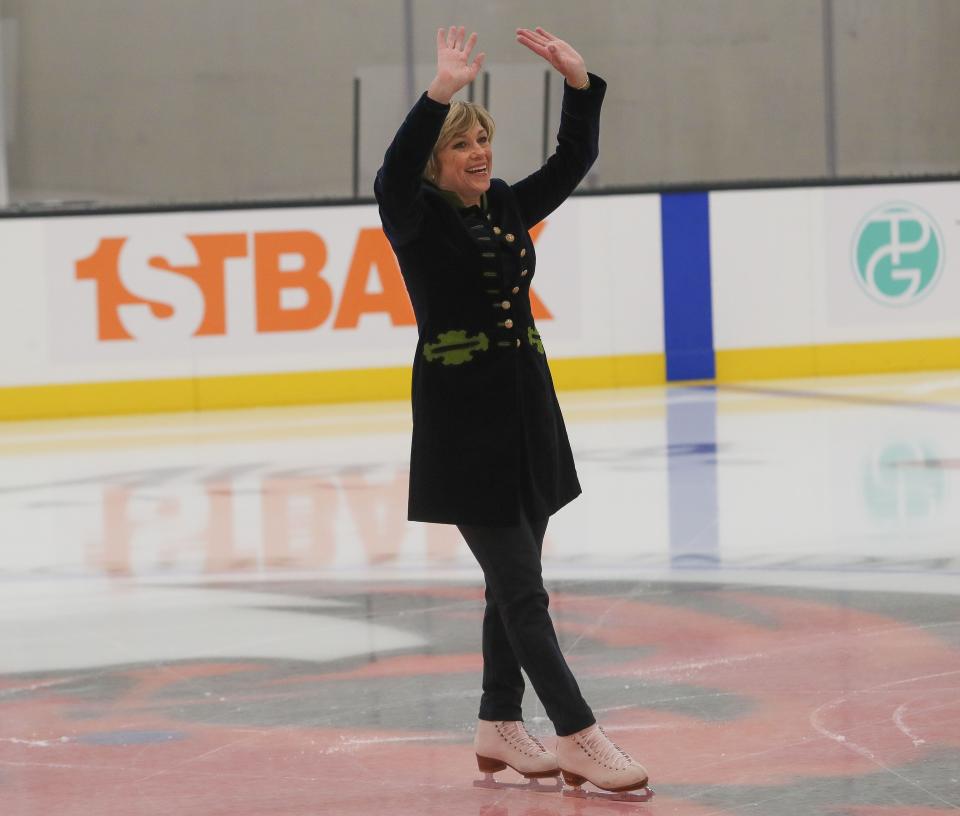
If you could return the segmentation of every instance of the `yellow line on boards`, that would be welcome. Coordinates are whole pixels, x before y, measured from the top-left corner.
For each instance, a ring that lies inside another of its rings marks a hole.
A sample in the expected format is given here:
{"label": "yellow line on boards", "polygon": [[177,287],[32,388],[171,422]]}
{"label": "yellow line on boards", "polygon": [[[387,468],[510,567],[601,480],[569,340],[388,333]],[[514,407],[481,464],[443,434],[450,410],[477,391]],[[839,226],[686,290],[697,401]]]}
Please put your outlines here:
{"label": "yellow line on boards", "polygon": [[960,369],[960,338],[932,339],[822,345],[721,350],[716,351],[716,381],[721,382],[732,382],[748,380],[884,373],[931,370]]}
{"label": "yellow line on boards", "polygon": [[[283,373],[155,380],[0,387],[0,420],[23,420],[105,415],[120,415],[287,405],[394,400],[407,400],[410,396],[410,367],[405,366],[373,369]],[[549,363],[558,389],[608,388],[660,384],[665,381],[665,362],[662,354],[555,359]]]}
{"label": "yellow line on boards", "polygon": [[[253,407],[398,400],[410,399],[410,369],[406,366],[371,369],[283,373],[130,381],[0,387],[0,420],[22,420],[214,410]],[[720,350],[716,351],[716,382],[955,369],[960,369],[960,338]],[[550,368],[557,390],[572,390],[633,387],[666,384],[666,362],[664,353],[550,359]]]}
{"label": "yellow line on boards", "polygon": [[664,353],[597,357],[550,359],[549,363],[555,386],[560,390],[572,390],[602,388],[615,388],[664,384],[666,380],[666,362]]}

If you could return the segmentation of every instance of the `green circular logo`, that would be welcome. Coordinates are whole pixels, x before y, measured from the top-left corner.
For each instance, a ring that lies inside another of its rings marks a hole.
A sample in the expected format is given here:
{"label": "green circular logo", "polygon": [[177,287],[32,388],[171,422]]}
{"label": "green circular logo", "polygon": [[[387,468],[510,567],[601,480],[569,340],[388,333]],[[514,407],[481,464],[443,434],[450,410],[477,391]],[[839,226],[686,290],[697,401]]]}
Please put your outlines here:
{"label": "green circular logo", "polygon": [[943,268],[944,244],[938,225],[926,212],[909,203],[889,203],[872,210],[861,222],[854,237],[853,263],[859,283],[869,296],[882,304],[894,306],[910,305],[928,294],[939,278]]}

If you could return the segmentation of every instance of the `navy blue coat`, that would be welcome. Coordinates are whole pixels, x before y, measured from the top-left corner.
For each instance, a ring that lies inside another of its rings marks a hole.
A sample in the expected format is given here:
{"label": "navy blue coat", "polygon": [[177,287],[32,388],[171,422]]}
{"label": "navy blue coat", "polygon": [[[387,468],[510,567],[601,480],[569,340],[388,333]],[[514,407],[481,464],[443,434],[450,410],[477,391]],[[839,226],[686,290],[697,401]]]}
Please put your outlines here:
{"label": "navy blue coat", "polygon": [[473,228],[437,188],[421,177],[449,108],[423,95],[408,114],[387,151],[374,185],[383,227],[397,257],[417,321],[419,336],[413,367],[412,390],[413,427],[409,493],[409,519],[418,521],[500,526],[517,524],[522,506],[532,518],[546,518],[582,492],[543,346],[531,313],[529,289],[537,261],[528,230],[556,209],[578,185],[598,155],[599,119],[606,83],[592,74],[589,89],[578,91],[565,85],[557,150],[542,168],[514,185],[492,178],[484,212],[474,211]]}

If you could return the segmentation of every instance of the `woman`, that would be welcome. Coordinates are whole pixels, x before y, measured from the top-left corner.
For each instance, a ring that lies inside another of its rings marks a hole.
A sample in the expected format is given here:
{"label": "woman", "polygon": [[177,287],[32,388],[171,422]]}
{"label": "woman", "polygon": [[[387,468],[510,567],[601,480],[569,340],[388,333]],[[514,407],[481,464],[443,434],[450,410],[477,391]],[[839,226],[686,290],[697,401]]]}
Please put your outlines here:
{"label": "woman", "polygon": [[[540,170],[512,186],[492,177],[494,122],[480,105],[451,101],[452,96],[476,78],[485,56],[469,61],[478,35],[464,41],[464,27],[437,31],[437,75],[407,116],[386,153],[374,186],[384,230],[397,256],[417,320],[419,335],[412,384],[413,427],[409,503],[410,520],[456,524],[485,574],[487,603],[483,623],[483,691],[475,743],[479,769],[490,773],[509,765],[528,778],[563,775],[568,784],[590,783],[608,790],[635,790],[647,785],[647,772],[605,736],[584,699],[558,645],[541,576],[540,555],[548,517],[581,492],[542,343],[531,315],[529,289],[535,267],[535,252],[528,231],[562,203],[585,175],[598,153],[599,114],[606,82],[587,72],[582,58],[570,45],[543,30],[517,29],[517,40],[556,68],[566,79],[557,151]],[[524,667],[558,734],[557,753],[548,752],[523,726],[521,708]]]}

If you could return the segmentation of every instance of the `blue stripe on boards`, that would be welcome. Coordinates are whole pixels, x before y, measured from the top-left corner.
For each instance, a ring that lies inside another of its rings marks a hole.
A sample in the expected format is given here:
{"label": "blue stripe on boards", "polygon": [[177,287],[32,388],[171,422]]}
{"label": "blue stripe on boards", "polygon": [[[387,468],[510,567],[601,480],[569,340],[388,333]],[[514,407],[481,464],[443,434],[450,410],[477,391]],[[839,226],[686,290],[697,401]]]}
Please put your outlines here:
{"label": "blue stripe on boards", "polygon": [[715,359],[713,341],[709,224],[709,194],[705,192],[661,194],[661,227],[666,368],[668,381],[715,378]]}

